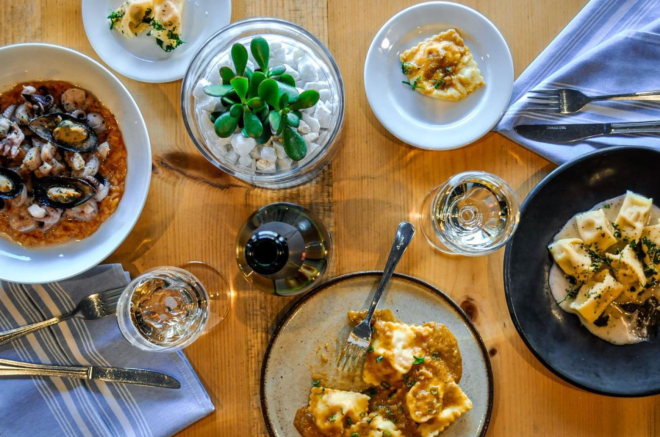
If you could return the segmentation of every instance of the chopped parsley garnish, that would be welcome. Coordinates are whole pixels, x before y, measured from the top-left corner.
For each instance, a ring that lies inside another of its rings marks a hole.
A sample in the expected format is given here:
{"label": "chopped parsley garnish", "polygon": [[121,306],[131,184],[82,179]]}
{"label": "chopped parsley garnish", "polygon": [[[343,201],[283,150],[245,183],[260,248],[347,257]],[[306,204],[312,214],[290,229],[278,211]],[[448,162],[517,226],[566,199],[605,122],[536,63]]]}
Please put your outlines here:
{"label": "chopped parsley garnish", "polygon": [[439,86],[445,84],[445,82],[444,78],[440,78],[442,79],[437,80],[434,85],[434,89],[438,89]]}
{"label": "chopped parsley garnish", "polygon": [[434,352],[431,356],[432,359],[436,360],[440,359],[440,358],[439,354]]}
{"label": "chopped parsley garnish", "polygon": [[151,18],[152,10],[151,8],[147,8],[145,11],[145,14],[141,22],[149,25],[153,20],[152,16]]}
{"label": "chopped parsley garnish", "polygon": [[402,73],[406,75],[415,67],[410,63],[406,63],[402,61],[401,63],[402,69]]}
{"label": "chopped parsley garnish", "polygon": [[355,432],[353,433],[352,433],[350,437],[360,437],[359,433]]}
{"label": "chopped parsley garnish", "polygon": [[346,421],[348,426],[350,427],[352,424],[352,419],[348,416],[346,416]]}
{"label": "chopped parsley garnish", "polygon": [[368,396],[373,396],[377,394],[378,392],[374,387],[370,387],[362,392],[364,394]]}
{"label": "chopped parsley garnish", "polygon": [[609,315],[603,314],[601,314],[601,316],[593,322],[595,326],[603,327],[608,325],[609,319]]}
{"label": "chopped parsley garnish", "polygon": [[374,350],[373,346],[370,346],[367,351],[369,353],[373,353],[374,351]]}
{"label": "chopped parsley garnish", "polygon": [[337,417],[336,418],[337,414],[336,413],[332,415],[328,418],[329,423],[330,422],[335,422]]}
{"label": "chopped parsley garnish", "polygon": [[418,82],[421,77],[422,76],[418,76],[412,83],[408,81],[402,81],[402,83],[407,85],[411,86],[411,87],[413,91],[417,89],[418,88],[422,89],[424,87],[416,85]]}
{"label": "chopped parsley garnish", "polygon": [[382,436],[385,437],[390,437],[392,436],[391,432],[387,430],[383,430],[382,432]]}
{"label": "chopped parsley garnish", "polygon": [[125,10],[119,10],[117,11],[113,11],[107,18],[111,21],[110,26],[110,30],[113,30],[115,25],[123,18],[125,14]]}
{"label": "chopped parsley garnish", "polygon": [[413,355],[414,360],[413,364],[416,365],[418,365],[424,363],[425,357],[417,357]]}
{"label": "chopped parsley garnish", "polygon": [[435,395],[439,394],[438,393],[438,387],[434,386],[433,385],[430,389],[430,392]]}
{"label": "chopped parsley garnish", "polygon": [[452,69],[451,67],[447,67],[446,66],[445,71],[447,74],[451,73]]}
{"label": "chopped parsley garnish", "polygon": [[621,232],[619,228],[619,225],[615,223],[612,223],[612,227],[613,227],[615,231],[614,233],[614,237],[618,239],[619,238],[621,238]]}
{"label": "chopped parsley garnish", "polygon": [[380,357],[377,357],[375,361],[377,362],[375,363],[379,363],[381,360],[382,362],[383,356],[378,356]]}
{"label": "chopped parsley garnish", "polygon": [[312,386],[315,387],[320,387],[320,380],[313,380],[312,382]]}
{"label": "chopped parsley garnish", "polygon": [[151,22],[151,26],[154,30],[159,31],[164,31],[166,30],[164,26],[158,21],[154,19]]}

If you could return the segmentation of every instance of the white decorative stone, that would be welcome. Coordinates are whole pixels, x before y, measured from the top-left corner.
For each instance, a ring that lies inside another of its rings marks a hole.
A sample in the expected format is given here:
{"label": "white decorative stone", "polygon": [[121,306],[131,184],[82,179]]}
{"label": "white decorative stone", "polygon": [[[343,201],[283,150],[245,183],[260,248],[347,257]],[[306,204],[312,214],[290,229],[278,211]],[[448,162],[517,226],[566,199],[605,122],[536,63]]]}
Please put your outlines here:
{"label": "white decorative stone", "polygon": [[318,133],[320,129],[320,125],[318,120],[312,116],[307,113],[303,113],[303,121],[310,127],[311,131],[311,132]]}
{"label": "white decorative stone", "polygon": [[282,144],[276,141],[273,141],[273,146],[276,153],[277,158],[283,159],[282,158],[287,158],[287,155],[284,148]]}
{"label": "white decorative stone", "polygon": [[331,112],[321,101],[317,105],[314,116],[318,120],[320,127],[326,129],[330,127],[331,121]]}
{"label": "white decorative stone", "polygon": [[286,69],[285,73],[288,74],[289,74],[296,80],[298,80],[300,76],[297,70],[293,68],[288,64],[285,64]]}
{"label": "white decorative stone", "polygon": [[243,133],[233,134],[232,138],[231,143],[234,149],[241,157],[248,156],[249,154],[256,145],[256,140],[252,138],[246,138],[241,134]]}
{"label": "white decorative stone", "polygon": [[308,155],[310,156],[316,153],[316,152],[319,148],[319,144],[313,142],[307,144],[308,148]]}
{"label": "white decorative stone", "polygon": [[316,67],[310,59],[306,57],[298,63],[298,70],[300,74],[300,80],[306,82],[313,82],[318,81],[319,76]]}
{"label": "white decorative stone", "polygon": [[254,161],[251,157],[247,156],[241,156],[238,161],[239,165],[243,166],[244,167],[251,167]]}
{"label": "white decorative stone", "polygon": [[285,158],[281,158],[277,160],[277,168],[281,170],[285,170],[290,168],[293,162],[290,158],[286,157]]}
{"label": "white decorative stone", "polygon": [[319,134],[317,133],[312,133],[314,132],[303,135],[303,138],[309,147],[310,144],[319,138]]}
{"label": "white decorative stone", "polygon": [[321,89],[323,90],[319,90],[320,100],[324,102],[326,102],[330,99],[331,95],[331,91],[328,89]]}
{"label": "white decorative stone", "polygon": [[307,82],[304,87],[305,90],[309,90],[313,89],[318,91],[324,89],[328,89],[329,87],[328,83],[325,81],[310,81],[312,82]]}
{"label": "white decorative stone", "polygon": [[227,153],[227,149],[225,145],[221,145],[215,144],[211,146],[211,150],[216,157],[222,157],[226,155]]}
{"label": "white decorative stone", "polygon": [[320,145],[324,145],[329,136],[329,131],[327,130],[323,130],[320,134],[318,139],[317,142]]}
{"label": "white decorative stone", "polygon": [[256,147],[250,151],[249,156],[253,159],[257,160],[261,158],[261,148],[258,146]]}
{"label": "white decorative stone", "polygon": [[209,96],[204,92],[204,88],[212,83],[208,79],[202,78],[197,84],[193,92],[193,96],[197,99],[201,99]]}
{"label": "white decorative stone", "polygon": [[233,149],[229,151],[225,157],[225,159],[231,163],[232,164],[236,164],[239,158],[239,156]]}
{"label": "white decorative stone", "polygon": [[266,161],[275,162],[277,158],[276,150],[272,147],[264,147],[261,152],[261,158]]}
{"label": "white decorative stone", "polygon": [[232,136],[224,138],[220,137],[217,138],[218,142],[219,145],[224,146],[229,146],[231,143],[231,137]]}
{"label": "white decorative stone", "polygon": [[[276,63],[277,63],[281,64],[285,62],[286,58],[286,50],[282,47],[276,50],[272,51],[271,50],[272,56],[272,60]],[[275,64],[271,65],[275,67]]]}
{"label": "white decorative stone", "polygon": [[276,165],[275,161],[268,161],[264,159],[259,159],[261,160],[256,161],[256,169],[261,171],[268,172],[272,172],[276,171]]}
{"label": "white decorative stone", "polygon": [[282,43],[279,41],[269,41],[269,46],[270,50],[274,51],[279,49],[282,47]]}
{"label": "white decorative stone", "polygon": [[301,50],[297,48],[294,48],[292,52],[292,57],[297,66],[303,57],[304,56],[304,52]]}
{"label": "white decorative stone", "polygon": [[[306,134],[312,131],[310,127],[304,120],[301,120],[299,125],[298,127],[298,131],[302,134]],[[303,115],[303,119],[304,119],[304,113]]]}

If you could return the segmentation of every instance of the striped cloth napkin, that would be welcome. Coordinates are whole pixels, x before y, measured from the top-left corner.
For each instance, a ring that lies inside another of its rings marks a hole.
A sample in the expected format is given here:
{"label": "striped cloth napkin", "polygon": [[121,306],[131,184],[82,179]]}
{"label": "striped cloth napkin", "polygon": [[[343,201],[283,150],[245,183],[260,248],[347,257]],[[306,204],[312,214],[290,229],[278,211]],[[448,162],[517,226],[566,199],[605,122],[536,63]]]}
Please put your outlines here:
{"label": "striped cloth napkin", "polygon": [[603,123],[607,122],[660,120],[660,104],[656,102],[626,101],[592,103],[576,114],[566,115],[528,111],[531,105],[525,94],[532,89],[575,88],[588,95],[613,94],[660,90],[660,70],[657,63],[660,58],[660,0],[592,0],[583,9],[515,82],[511,104],[495,130],[556,163],[563,163],[591,151],[610,145],[643,145],[660,147],[660,136],[636,135],[609,137],[599,137],[565,145],[550,144],[528,140],[516,134],[512,128],[519,124],[588,123]]}
{"label": "striped cloth napkin", "polygon": [[[161,371],[177,378],[182,384],[181,389],[175,390],[91,381],[40,377],[24,378],[0,378],[0,437],[109,436],[125,437],[170,436],[209,414],[214,410],[213,404],[183,353],[150,353],[139,350],[125,340],[118,328],[116,316],[94,321],[70,320],[22,338],[0,347],[0,357],[20,361],[52,364],[130,367]],[[129,278],[120,265],[103,265],[75,278],[58,283],[31,286],[0,282],[0,329],[4,330],[47,319],[72,310],[80,299],[87,295],[128,284]]]}

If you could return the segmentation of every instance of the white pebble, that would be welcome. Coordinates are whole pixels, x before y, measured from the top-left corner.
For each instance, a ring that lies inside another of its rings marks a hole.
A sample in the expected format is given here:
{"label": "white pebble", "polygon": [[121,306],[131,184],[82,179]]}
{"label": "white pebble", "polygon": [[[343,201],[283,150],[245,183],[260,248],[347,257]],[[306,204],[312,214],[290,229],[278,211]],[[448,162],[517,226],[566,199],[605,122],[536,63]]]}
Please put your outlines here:
{"label": "white pebble", "polygon": [[274,51],[279,49],[282,47],[282,43],[279,41],[269,41],[269,48]]}
{"label": "white pebble", "polygon": [[261,158],[264,160],[271,162],[275,162],[277,158],[277,155],[275,150],[274,147],[264,147],[262,150],[261,154]]}
{"label": "white pebble", "polygon": [[211,145],[211,149],[214,155],[218,157],[222,157],[226,155],[227,154],[227,150],[226,145]]}
{"label": "white pebble", "polygon": [[320,100],[325,102],[329,100],[331,96],[331,91],[328,89],[321,89],[323,90],[319,90]]}
{"label": "white pebble", "polygon": [[[306,134],[312,131],[309,125],[303,120],[301,120],[298,127],[298,131],[302,134]],[[303,117],[304,119],[304,115],[303,113]]]}
{"label": "white pebble", "polygon": [[304,52],[301,50],[297,48],[295,48],[292,52],[292,56],[296,65],[298,64],[303,57],[304,56]]}
{"label": "white pebble", "polygon": [[227,146],[231,144],[231,136],[229,137],[223,138],[219,137],[217,138],[219,146]]}
{"label": "white pebble", "polygon": [[240,133],[232,135],[231,143],[235,151],[242,157],[248,156],[252,150],[256,147],[256,140],[252,138],[246,138]]}
{"label": "white pebble", "polygon": [[252,159],[257,160],[261,158],[261,148],[258,146],[257,145],[249,154],[249,155]]}
{"label": "white pebble", "polygon": [[32,217],[37,218],[44,218],[46,215],[46,210],[38,205],[39,204],[32,204],[28,209],[29,212]]}
{"label": "white pebble", "polygon": [[239,158],[239,156],[233,149],[229,151],[225,157],[227,161],[228,161],[232,164],[236,164]]}
{"label": "white pebble", "polygon": [[314,154],[319,148],[319,144],[313,142],[307,144],[308,148],[308,156],[310,156]]}
{"label": "white pebble", "polygon": [[328,83],[324,81],[313,81],[305,84],[304,89],[307,90],[319,90],[328,89],[329,87]]}
{"label": "white pebble", "polygon": [[329,132],[326,130],[325,130],[320,133],[317,143],[320,145],[326,144],[325,143],[326,141],[329,136]]}
{"label": "white pebble", "polygon": [[287,64],[285,65],[286,69],[285,73],[289,74],[297,81],[300,76],[297,70],[293,69],[290,65]]}
{"label": "white pebble", "polygon": [[307,108],[300,111],[302,112],[311,115],[313,115],[315,111],[315,107],[310,107],[312,108]]}
{"label": "white pebble", "polygon": [[292,159],[285,157],[286,158],[281,158],[277,160],[277,168],[281,170],[285,170],[290,168],[292,164]]}
{"label": "white pebble", "polygon": [[306,142],[308,146],[313,142],[319,138],[319,134],[317,133],[312,133],[314,132],[303,135],[303,138]]}
{"label": "white pebble", "polygon": [[320,129],[320,125],[318,120],[312,116],[307,113],[303,113],[303,121],[310,127],[311,131],[311,132],[318,133]]}
{"label": "white pebble", "polygon": [[300,80],[306,82],[313,82],[318,81],[319,76],[315,65],[309,59],[305,58],[298,64],[298,70],[300,74]]}
{"label": "white pebble", "polygon": [[330,127],[331,121],[331,111],[325,106],[321,102],[317,105],[314,117],[319,121],[320,127],[326,129]]}
{"label": "white pebble", "polygon": [[271,172],[276,171],[276,165],[274,161],[268,161],[264,159],[261,159],[256,162],[256,169],[262,171],[267,172]]}
{"label": "white pebble", "polygon": [[243,166],[244,167],[251,167],[254,162],[254,160],[248,156],[241,156],[238,161],[239,165]]}
{"label": "white pebble", "polygon": [[[282,63],[286,60],[286,50],[283,48],[279,48],[279,49],[272,51],[272,60],[276,62],[281,64]],[[273,66],[275,65],[274,63]]]}
{"label": "white pebble", "polygon": [[211,82],[204,78],[202,78],[197,84],[193,92],[193,96],[197,99],[201,99],[209,96],[204,92],[204,87],[205,87],[211,84]]}
{"label": "white pebble", "polygon": [[276,153],[277,158],[283,159],[282,158],[287,158],[287,155],[284,148],[282,144],[276,141],[273,141],[273,146]]}

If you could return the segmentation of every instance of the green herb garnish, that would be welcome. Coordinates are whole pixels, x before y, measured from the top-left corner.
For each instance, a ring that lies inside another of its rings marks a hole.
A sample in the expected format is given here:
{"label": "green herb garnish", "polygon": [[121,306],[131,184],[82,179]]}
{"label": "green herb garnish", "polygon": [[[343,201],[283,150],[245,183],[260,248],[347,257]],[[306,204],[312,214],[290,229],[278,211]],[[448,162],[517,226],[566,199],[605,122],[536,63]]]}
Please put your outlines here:
{"label": "green herb garnish", "polygon": [[121,21],[125,14],[125,10],[118,10],[120,11],[115,11],[111,12],[109,16],[107,18],[111,21],[110,26],[110,30],[113,30],[115,25]]}
{"label": "green herb garnish", "polygon": [[408,81],[402,81],[402,83],[407,85],[411,87],[414,92],[417,88],[421,89],[424,87],[416,85],[421,77],[422,76],[418,76],[412,83]]}
{"label": "green herb garnish", "polygon": [[383,356],[378,356],[380,357],[377,357],[375,361],[377,362],[375,363],[379,363],[381,360],[382,362]]}
{"label": "green herb garnish", "polygon": [[418,365],[424,363],[425,359],[425,357],[417,357],[413,355],[414,360],[413,364],[416,365]]}
{"label": "green herb garnish", "polygon": [[320,380],[313,380],[312,382],[312,386],[315,387],[320,387]]}
{"label": "green herb garnish", "polygon": [[337,414],[336,413],[332,415],[328,418],[329,423],[330,422],[335,422],[337,417],[336,418]]}

